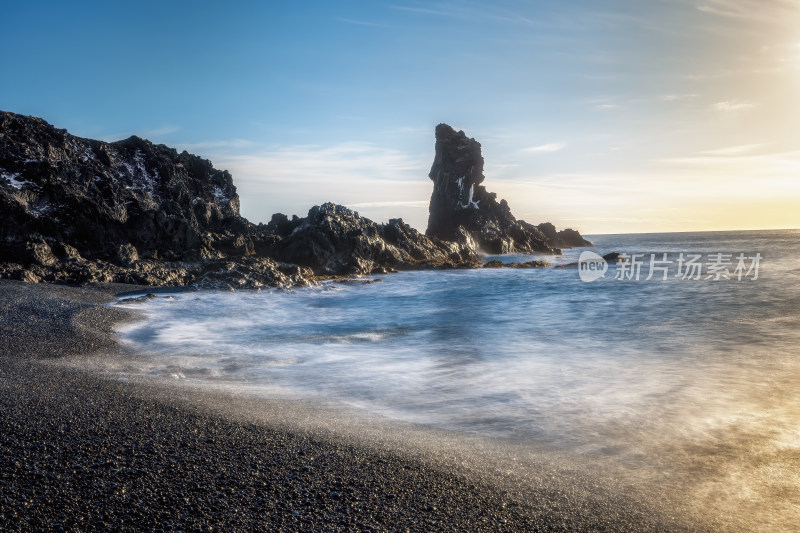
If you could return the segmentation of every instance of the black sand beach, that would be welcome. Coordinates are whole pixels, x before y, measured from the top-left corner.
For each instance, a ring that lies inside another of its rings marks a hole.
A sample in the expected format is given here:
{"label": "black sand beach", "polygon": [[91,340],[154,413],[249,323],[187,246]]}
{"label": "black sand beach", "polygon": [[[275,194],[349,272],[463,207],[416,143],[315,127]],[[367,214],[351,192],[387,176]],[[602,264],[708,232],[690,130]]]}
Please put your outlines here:
{"label": "black sand beach", "polygon": [[402,449],[341,439],[270,423],[271,410],[279,420],[278,406],[265,402],[261,419],[235,416],[235,401],[223,409],[224,396],[215,397],[213,409],[173,388],[108,379],[88,371],[53,363],[66,358],[106,357],[125,350],[114,341],[112,323],[130,316],[125,311],[104,305],[131,286],[114,285],[80,288],[57,285],[38,285],[0,280],[0,474],[0,531],[253,531],[663,531],[700,529],[614,493],[614,489],[577,487],[572,492],[545,486],[518,493],[466,470],[462,472],[446,462],[404,453]]}

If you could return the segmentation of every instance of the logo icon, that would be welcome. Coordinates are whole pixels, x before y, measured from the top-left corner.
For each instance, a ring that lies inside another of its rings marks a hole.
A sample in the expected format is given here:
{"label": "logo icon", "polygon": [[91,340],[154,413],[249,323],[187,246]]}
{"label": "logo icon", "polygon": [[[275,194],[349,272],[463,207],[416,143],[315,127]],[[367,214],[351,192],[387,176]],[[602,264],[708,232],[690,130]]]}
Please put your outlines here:
{"label": "logo icon", "polygon": [[584,251],[579,255],[578,265],[579,277],[584,282],[591,282],[605,276],[608,269],[608,263],[603,257],[591,251]]}

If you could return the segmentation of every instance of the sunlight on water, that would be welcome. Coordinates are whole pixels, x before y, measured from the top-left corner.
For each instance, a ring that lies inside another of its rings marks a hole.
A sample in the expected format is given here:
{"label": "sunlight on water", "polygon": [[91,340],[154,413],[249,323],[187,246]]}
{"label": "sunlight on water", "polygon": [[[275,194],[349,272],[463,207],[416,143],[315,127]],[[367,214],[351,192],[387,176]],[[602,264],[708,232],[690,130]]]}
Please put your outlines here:
{"label": "sunlight on water", "polygon": [[[116,362],[115,371],[125,374],[162,376],[179,381],[229,385],[334,401],[398,420],[547,446],[586,457],[609,459],[633,471],[642,483],[657,483],[698,512],[726,516],[730,527],[787,531],[800,521],[800,326],[800,232],[741,232],[726,233],[597,236],[595,250],[637,253],[760,253],[763,257],[758,280],[682,280],[677,278],[619,282],[611,274],[593,283],[580,282],[576,268],[524,269],[401,273],[384,277],[383,283],[332,285],[290,292],[184,293],[129,306],[145,311],[148,320],[120,327],[122,338],[144,355]],[[577,260],[578,249],[548,260],[563,263]]]}

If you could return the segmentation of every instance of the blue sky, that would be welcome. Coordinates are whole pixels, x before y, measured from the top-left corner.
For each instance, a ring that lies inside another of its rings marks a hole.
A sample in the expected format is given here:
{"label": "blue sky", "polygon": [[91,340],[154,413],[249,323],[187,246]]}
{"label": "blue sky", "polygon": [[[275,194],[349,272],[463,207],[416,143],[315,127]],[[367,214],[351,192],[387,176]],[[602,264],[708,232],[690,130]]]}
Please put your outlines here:
{"label": "blue sky", "polygon": [[800,0],[584,1],[406,2],[135,2],[24,2],[3,7],[0,47],[4,82],[0,84],[0,109],[38,116],[79,136],[115,140],[135,134],[201,155],[232,172],[242,200],[243,216],[265,222],[274,211],[303,215],[310,206],[329,200],[345,204],[378,221],[400,216],[422,230],[426,225],[435,124],[445,121],[482,142],[487,165],[485,185],[507,199],[518,218],[575,227],[587,233],[800,227],[800,11]]}

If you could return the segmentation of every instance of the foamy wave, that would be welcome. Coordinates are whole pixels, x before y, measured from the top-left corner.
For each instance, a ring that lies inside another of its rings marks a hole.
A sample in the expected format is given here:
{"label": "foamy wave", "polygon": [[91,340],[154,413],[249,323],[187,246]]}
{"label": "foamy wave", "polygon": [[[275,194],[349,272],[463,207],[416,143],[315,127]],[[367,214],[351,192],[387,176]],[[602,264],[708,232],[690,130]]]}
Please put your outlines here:
{"label": "foamy wave", "polygon": [[[701,470],[704,480],[691,486],[702,505],[733,505],[742,494],[724,490],[734,484],[765,508],[772,505],[782,517],[789,516],[790,497],[769,502],[769,493],[800,495],[800,483],[789,474],[799,446],[800,409],[795,398],[800,369],[797,353],[800,337],[800,273],[795,266],[800,247],[796,234],[772,234],[757,241],[773,245],[760,251],[774,263],[757,282],[582,283],[573,269],[552,269],[541,275],[523,271],[466,271],[402,273],[386,277],[384,284],[343,286],[337,290],[300,290],[291,292],[177,294],[173,301],[152,300],[128,306],[144,310],[148,320],[125,325],[120,334],[142,354],[116,369],[123,376],[149,373],[196,384],[225,382],[267,392],[278,389],[345,403],[391,418],[460,431],[510,438],[612,459],[626,465],[650,465],[653,477],[667,471],[689,480]],[[680,245],[696,250],[714,242],[713,237],[680,235],[653,241],[653,236],[595,239],[611,250],[675,250]],[[725,236],[726,249],[752,250],[754,241],[736,234]],[[775,265],[794,265],[777,273]]]}

